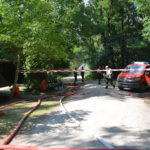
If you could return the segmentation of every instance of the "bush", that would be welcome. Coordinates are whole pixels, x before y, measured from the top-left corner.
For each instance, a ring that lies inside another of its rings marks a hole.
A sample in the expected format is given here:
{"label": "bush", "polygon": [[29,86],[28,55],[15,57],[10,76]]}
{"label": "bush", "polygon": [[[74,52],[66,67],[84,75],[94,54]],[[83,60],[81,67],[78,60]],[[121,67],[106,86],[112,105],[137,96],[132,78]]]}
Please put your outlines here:
{"label": "bush", "polygon": [[91,80],[92,80],[95,79],[93,80],[97,79],[97,72],[86,72],[85,74],[85,78]]}
{"label": "bush", "polygon": [[28,86],[29,89],[34,89],[39,90],[41,85],[41,83],[43,79],[47,79],[47,73],[31,73],[26,75],[26,79]]}

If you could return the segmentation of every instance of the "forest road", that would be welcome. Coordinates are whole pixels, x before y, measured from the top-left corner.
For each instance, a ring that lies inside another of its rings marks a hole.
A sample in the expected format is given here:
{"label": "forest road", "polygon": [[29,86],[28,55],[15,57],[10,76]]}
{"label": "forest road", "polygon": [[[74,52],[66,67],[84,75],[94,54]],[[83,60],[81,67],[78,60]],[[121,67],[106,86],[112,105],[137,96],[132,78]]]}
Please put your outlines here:
{"label": "forest road", "polygon": [[[77,94],[67,98],[63,103],[67,111],[73,118],[72,119],[59,107],[55,112],[45,115],[41,121],[40,119],[32,130],[23,135],[17,135],[11,144],[26,145],[30,145],[47,147],[68,148],[106,148],[98,139],[105,141],[111,145],[116,148],[127,148],[146,149],[150,149],[150,105],[144,102],[146,100],[150,100],[148,96],[149,92],[142,94],[127,90],[125,91],[121,91],[117,88],[113,89],[112,86],[105,90],[105,82],[103,81],[101,85],[98,85],[96,81],[85,81],[85,84],[79,90]],[[66,81],[74,80],[71,78]],[[72,120],[75,119],[76,121]]]}

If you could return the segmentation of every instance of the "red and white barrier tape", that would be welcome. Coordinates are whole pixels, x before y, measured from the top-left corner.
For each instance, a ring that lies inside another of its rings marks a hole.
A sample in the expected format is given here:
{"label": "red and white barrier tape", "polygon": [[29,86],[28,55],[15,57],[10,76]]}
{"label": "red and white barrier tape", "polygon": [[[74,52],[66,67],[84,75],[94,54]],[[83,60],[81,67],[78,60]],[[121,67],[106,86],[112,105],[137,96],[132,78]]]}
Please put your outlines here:
{"label": "red and white barrier tape", "polygon": [[[103,69],[93,70],[82,70],[78,69],[80,70],[23,70],[19,72],[24,73],[38,73],[42,72],[40,73],[45,72],[96,72],[100,71],[104,72],[109,71],[107,69]],[[140,70],[146,71],[150,71],[150,69],[111,69],[111,71],[131,71],[129,70],[138,71],[142,71]]]}

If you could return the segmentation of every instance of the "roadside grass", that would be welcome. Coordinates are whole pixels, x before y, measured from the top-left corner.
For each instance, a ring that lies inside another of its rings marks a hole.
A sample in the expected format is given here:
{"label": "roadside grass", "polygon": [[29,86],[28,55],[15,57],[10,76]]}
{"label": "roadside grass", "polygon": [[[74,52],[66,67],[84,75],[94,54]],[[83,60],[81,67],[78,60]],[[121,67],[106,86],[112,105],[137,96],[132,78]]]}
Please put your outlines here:
{"label": "roadside grass", "polygon": [[[17,124],[21,119],[25,113],[31,109],[31,108],[35,106],[37,102],[29,101],[23,103],[14,105],[6,108],[8,109],[4,111],[5,114],[1,116],[0,117],[0,135],[6,135],[10,134],[13,129],[14,129]],[[53,100],[47,99],[47,100],[42,102],[40,106],[32,113],[30,115],[24,123],[22,127],[21,128],[21,133],[27,132],[26,131],[26,130],[30,130],[30,128],[34,126],[39,119],[44,115],[48,113],[53,110],[57,105],[58,107],[59,102],[57,100]]]}
{"label": "roadside grass", "polygon": [[[45,91],[41,91],[37,89],[36,90],[34,89],[29,89],[28,90],[27,85],[23,84],[18,84],[20,93],[22,96],[22,94],[25,95],[23,94],[28,95],[47,95],[55,93],[59,91],[61,90],[59,89],[49,89]],[[3,89],[5,92],[5,90],[10,92],[8,93],[10,93],[12,88],[14,87],[12,86],[8,86],[6,87],[0,88]],[[1,93],[0,94],[2,96],[6,96],[9,94]]]}
{"label": "roadside grass", "polygon": [[97,76],[96,72],[86,72],[85,77],[86,80],[97,80]]}
{"label": "roadside grass", "polygon": [[53,89],[45,91],[35,90],[33,90],[29,89],[32,91],[28,91],[27,86],[25,85],[19,85],[19,88],[20,92],[26,94],[26,93],[29,94],[37,95],[41,95],[48,94],[46,95],[51,94],[55,92],[59,90],[57,90]]}

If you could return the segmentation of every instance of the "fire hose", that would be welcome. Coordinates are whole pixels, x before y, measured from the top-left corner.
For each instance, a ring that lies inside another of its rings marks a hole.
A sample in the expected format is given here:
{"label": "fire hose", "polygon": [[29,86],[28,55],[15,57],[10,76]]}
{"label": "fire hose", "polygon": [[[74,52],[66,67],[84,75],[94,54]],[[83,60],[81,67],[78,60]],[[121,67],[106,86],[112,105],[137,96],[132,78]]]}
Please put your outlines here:
{"label": "fire hose", "polygon": [[[27,112],[25,114],[22,118],[18,123],[16,127],[14,129],[10,135],[8,135],[2,143],[2,145],[6,145],[10,143],[14,137],[21,127],[21,126],[30,114],[40,106],[42,101],[45,99],[50,98],[56,97],[63,96],[67,97],[73,95],[77,93],[77,91],[73,91],[75,92],[69,92],[65,94],[61,94],[53,95],[43,96],[39,99],[38,100],[37,104],[31,109]],[[13,104],[9,104],[11,105],[6,105],[8,106],[13,105]],[[7,106],[5,106],[0,107],[3,108]],[[15,104],[17,103],[13,103]]]}
{"label": "fire hose", "polygon": [[[69,92],[65,94],[49,95],[43,96],[39,99],[38,100],[37,104],[30,110],[26,113],[25,114],[19,122],[11,134],[4,140],[0,146],[0,149],[4,149],[21,150],[27,150],[25,149],[32,150],[57,150],[55,149],[60,150],[74,150],[76,149],[68,148],[47,148],[43,147],[29,146],[12,145],[8,145],[12,140],[17,133],[21,127],[21,126],[27,117],[35,110],[40,106],[43,100],[49,98],[58,97],[62,96],[63,98],[66,97],[73,95],[77,93],[77,88],[72,88],[73,92]],[[23,101],[18,101],[20,102],[13,103],[9,105],[7,105],[0,107],[0,108],[4,108],[8,106],[14,105],[18,103],[25,102]],[[124,149],[114,149],[113,147],[110,149],[119,150],[126,150]],[[107,148],[105,149],[100,149],[103,150],[108,150]],[[94,150],[101,150],[99,149],[91,149]],[[86,150],[92,150],[90,149],[83,149]],[[80,150],[84,150],[82,149],[77,149]],[[62,102],[62,97],[61,100]],[[70,117],[72,117],[71,115]]]}

